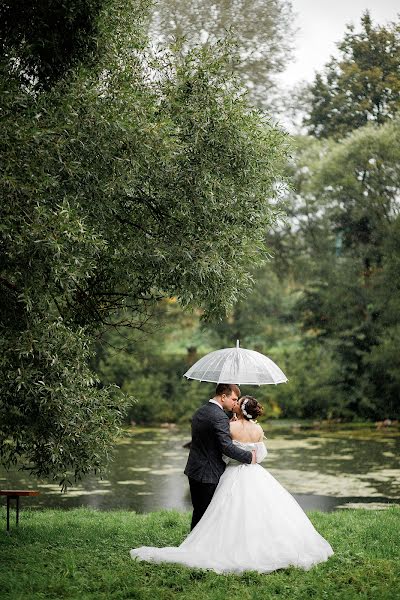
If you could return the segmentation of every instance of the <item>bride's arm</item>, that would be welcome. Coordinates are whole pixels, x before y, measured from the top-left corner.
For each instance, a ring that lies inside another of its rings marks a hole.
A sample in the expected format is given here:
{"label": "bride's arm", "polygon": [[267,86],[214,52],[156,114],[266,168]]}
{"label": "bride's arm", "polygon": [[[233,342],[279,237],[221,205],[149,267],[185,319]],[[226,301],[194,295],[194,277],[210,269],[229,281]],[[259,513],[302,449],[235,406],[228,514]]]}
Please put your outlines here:
{"label": "bride's arm", "polygon": [[257,458],[256,456],[257,463],[259,463],[267,456],[268,452],[266,447],[264,443],[263,444],[265,437],[264,432],[261,427],[262,426],[258,425],[260,431],[260,435],[258,441],[256,452]]}
{"label": "bride's arm", "polygon": [[256,450],[256,462],[258,463],[262,462],[267,455],[268,451],[264,443],[260,441],[257,445]]}

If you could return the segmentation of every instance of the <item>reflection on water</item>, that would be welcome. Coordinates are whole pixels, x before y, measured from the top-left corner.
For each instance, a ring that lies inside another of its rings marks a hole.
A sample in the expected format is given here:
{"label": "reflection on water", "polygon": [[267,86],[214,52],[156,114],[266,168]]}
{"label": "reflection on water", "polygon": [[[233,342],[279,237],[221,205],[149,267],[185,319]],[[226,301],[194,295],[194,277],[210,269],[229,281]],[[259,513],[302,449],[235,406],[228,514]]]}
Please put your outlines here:
{"label": "reflection on water", "polygon": [[[290,491],[305,510],[317,510],[330,511],[337,508],[356,507],[382,508],[389,503],[400,503],[400,466],[399,461],[400,433],[362,430],[326,432],[274,431],[273,427],[267,427],[266,431],[269,454],[263,465]],[[188,452],[183,446],[190,438],[189,430],[174,429],[137,429],[132,430],[116,447],[115,458],[105,479],[88,478],[80,485],[71,489],[67,494],[61,494],[57,484],[41,483],[18,471],[7,472],[0,469],[0,487],[5,489],[26,487],[41,489],[41,496],[26,501],[26,505],[33,507],[66,507],[89,506],[104,510],[119,508],[145,512],[166,508],[190,510],[191,506],[187,479],[183,472]]]}

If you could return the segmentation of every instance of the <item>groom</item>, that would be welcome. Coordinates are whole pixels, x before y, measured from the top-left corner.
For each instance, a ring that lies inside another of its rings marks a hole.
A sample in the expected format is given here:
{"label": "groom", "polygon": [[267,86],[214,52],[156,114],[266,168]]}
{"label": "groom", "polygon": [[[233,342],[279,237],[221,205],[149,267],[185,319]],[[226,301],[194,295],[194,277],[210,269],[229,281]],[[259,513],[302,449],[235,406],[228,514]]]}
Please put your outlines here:
{"label": "groom", "polygon": [[214,397],[196,411],[192,419],[192,442],[187,464],[184,472],[188,476],[193,510],[191,529],[193,529],[200,520],[210,503],[221,476],[225,469],[225,464],[222,458],[223,454],[240,462],[249,464],[255,462],[255,453],[243,450],[235,446],[232,441],[229,425],[229,419],[224,410],[232,410],[240,395],[240,390],[238,385],[221,383],[217,385]]}

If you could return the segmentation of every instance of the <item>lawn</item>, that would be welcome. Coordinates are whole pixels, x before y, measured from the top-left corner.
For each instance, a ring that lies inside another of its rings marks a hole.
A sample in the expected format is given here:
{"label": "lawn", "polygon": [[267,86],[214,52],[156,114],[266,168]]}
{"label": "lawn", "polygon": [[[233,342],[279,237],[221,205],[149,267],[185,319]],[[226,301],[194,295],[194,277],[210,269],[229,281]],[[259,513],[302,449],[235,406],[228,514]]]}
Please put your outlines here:
{"label": "lawn", "polygon": [[259,599],[304,600],[309,598],[335,600],[395,600],[400,598],[400,508],[394,507],[384,511],[346,510],[330,513],[309,513],[310,518],[321,534],[328,539],[336,554],[326,563],[317,566],[307,572],[292,568],[266,575],[249,572],[242,575],[218,575],[212,572],[186,568],[175,565],[155,565],[131,561],[128,549],[142,545],[178,545],[187,534],[189,527],[189,515],[172,511],[164,511],[142,515],[124,511],[101,512],[89,509],[29,511],[22,511],[19,529],[15,529],[13,513],[11,535],[5,534],[5,510],[1,508],[0,517],[4,530],[0,534],[0,587],[2,600],[76,599],[117,600],[125,599],[150,600],[184,599],[191,600]]}

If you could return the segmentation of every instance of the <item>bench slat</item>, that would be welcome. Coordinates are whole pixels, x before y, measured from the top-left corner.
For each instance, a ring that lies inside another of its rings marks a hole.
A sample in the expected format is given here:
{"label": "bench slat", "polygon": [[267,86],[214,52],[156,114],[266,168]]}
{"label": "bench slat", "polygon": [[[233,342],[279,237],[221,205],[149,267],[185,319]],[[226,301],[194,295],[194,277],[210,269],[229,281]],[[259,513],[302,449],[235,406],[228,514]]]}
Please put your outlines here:
{"label": "bench slat", "polygon": [[36,496],[40,494],[40,492],[39,491],[29,490],[0,490],[0,497],[1,495],[8,496]]}

